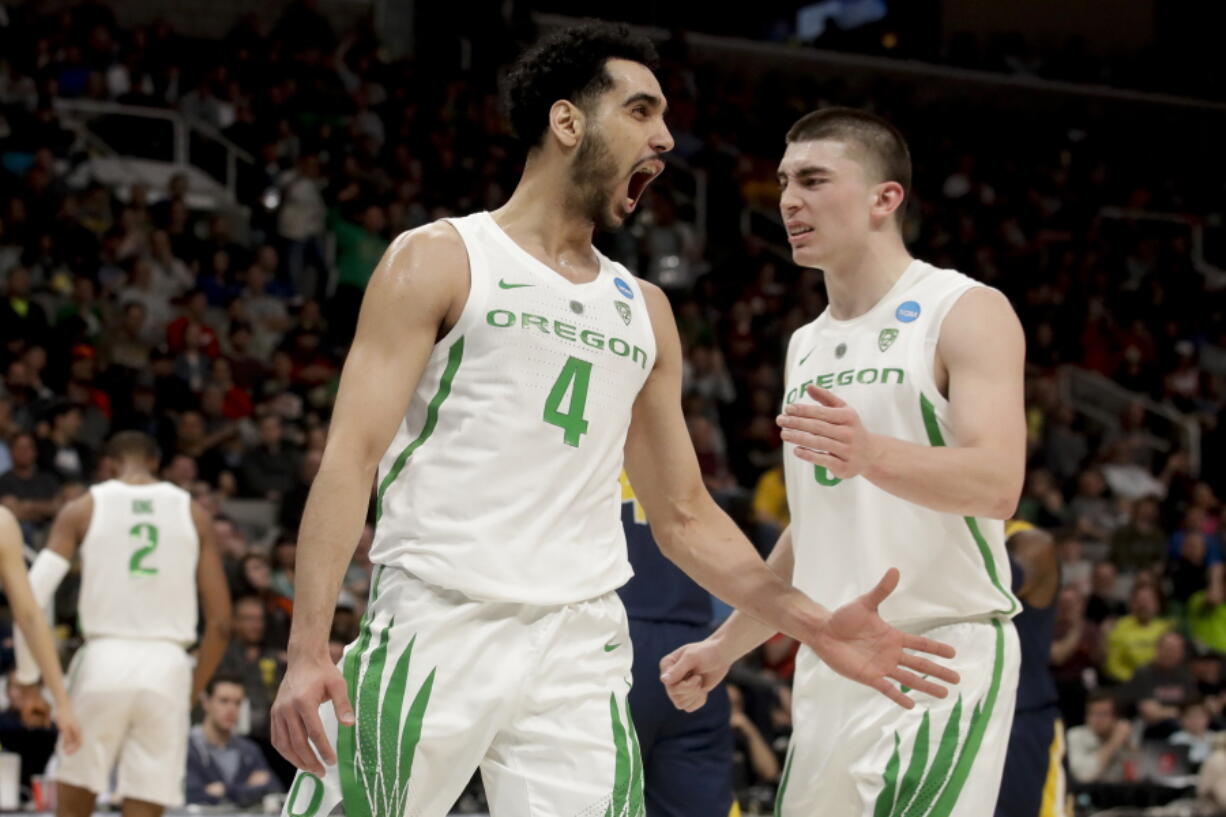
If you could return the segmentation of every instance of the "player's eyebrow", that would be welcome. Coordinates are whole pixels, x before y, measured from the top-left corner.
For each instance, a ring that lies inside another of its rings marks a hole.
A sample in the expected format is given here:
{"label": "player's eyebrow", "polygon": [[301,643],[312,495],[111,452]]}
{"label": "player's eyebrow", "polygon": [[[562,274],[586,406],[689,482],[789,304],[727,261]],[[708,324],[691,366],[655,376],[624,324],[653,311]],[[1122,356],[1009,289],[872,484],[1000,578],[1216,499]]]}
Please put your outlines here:
{"label": "player's eyebrow", "polygon": [[[832,175],[833,171],[829,168],[819,165],[804,165],[790,174],[799,181],[803,181],[818,176]],[[782,167],[777,172],[777,177],[782,182],[787,180],[789,174]]]}
{"label": "player's eyebrow", "polygon": [[645,92],[638,92],[629,97],[623,104],[623,107],[630,107],[635,104],[640,103],[645,103],[654,108],[662,108],[661,114],[667,113],[668,109],[668,105],[659,96]]}

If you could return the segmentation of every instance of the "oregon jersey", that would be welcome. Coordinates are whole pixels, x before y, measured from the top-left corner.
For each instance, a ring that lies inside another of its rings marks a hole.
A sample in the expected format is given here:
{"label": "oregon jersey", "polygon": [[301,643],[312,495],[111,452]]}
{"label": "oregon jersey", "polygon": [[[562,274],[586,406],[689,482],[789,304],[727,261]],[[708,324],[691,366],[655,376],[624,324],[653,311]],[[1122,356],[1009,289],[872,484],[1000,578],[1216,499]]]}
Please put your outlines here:
{"label": "oregon jersey", "polygon": [[137,485],[111,480],[92,487],[93,509],[89,526],[80,548],[82,575],[79,608],[82,631],[87,638],[101,637],[168,640],[187,647],[197,638],[197,567],[200,543],[191,514],[191,495],[174,485],[163,482]]}
{"label": "oregon jersey", "polygon": [[[896,626],[911,626],[998,614],[1012,616],[1020,606],[1011,591],[1010,570],[1004,543],[1003,521],[944,514],[892,495],[862,477],[841,480],[793,455],[794,444],[786,445],[785,470],[795,544],[795,584],[808,594],[833,609],[875,584],[890,566],[901,569],[901,586],[881,607],[881,616]],[[869,312],[848,321],[837,320],[827,311],[792,335],[787,357],[785,404],[812,400],[805,392],[810,383],[830,390],[854,409],[868,431],[923,445],[957,445],[949,424],[949,404],[936,387],[932,369],[942,321],[961,295],[979,284],[962,274],[914,261],[887,295]]]}
{"label": "oregon jersey", "polygon": [[434,585],[459,591],[475,599],[540,604],[563,604],[597,597],[623,584],[631,575],[620,518],[621,494],[618,480],[633,403],[652,369],[656,352],[654,335],[639,283],[621,266],[600,255],[600,272],[592,283],[573,284],[522,249],[485,212],[450,221],[465,242],[470,270],[469,295],[457,324],[436,344],[404,419],[379,466],[372,562],[400,567]]}

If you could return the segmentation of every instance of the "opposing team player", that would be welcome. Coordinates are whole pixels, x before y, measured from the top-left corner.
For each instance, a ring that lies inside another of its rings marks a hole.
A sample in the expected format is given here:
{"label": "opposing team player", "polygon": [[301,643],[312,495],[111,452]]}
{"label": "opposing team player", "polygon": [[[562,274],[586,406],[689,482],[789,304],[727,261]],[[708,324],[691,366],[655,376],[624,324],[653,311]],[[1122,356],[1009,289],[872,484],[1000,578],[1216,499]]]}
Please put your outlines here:
{"label": "opposing team player", "polygon": [[[893,571],[869,593],[832,614],[771,573],[703,486],[680,407],[681,351],[667,298],[592,248],[593,229],[617,228],[635,207],[672,144],[650,45],[618,29],[591,25],[557,33],[527,54],[508,77],[511,121],[528,150],[524,175],[509,202],[497,211],[428,225],[395,241],[372,276],[343,373],[326,449],[301,525],[289,667],[271,718],[273,743],[299,768],[285,811],[299,817],[327,814],[342,798],[347,815],[443,816],[479,765],[495,815],[545,817],[642,814],[642,765],[626,701],[632,665],[625,612],[614,591],[631,575],[619,515],[619,474],[623,459],[660,544],[674,561],[712,591],[810,645],[839,670],[910,705],[891,677],[942,694],[945,690],[919,673],[952,682],[957,676],[903,647],[948,654],[943,646],[884,626],[874,609],[897,579]],[[373,596],[358,638],[336,668],[329,659],[326,637],[342,573],[359,537],[372,483],[376,485]]]}
{"label": "opposing team player", "polygon": [[[78,753],[58,755],[57,812],[60,817],[85,817],[93,812],[96,796],[109,790],[112,769],[118,768],[118,789],[124,817],[158,817],[166,807],[182,806],[190,709],[222,657],[229,633],[229,596],[208,513],[178,487],[157,480],[158,449],[151,437],[137,431],[116,433],[105,451],[117,466],[117,478],[93,486],[88,493],[66,505],[55,518],[48,541],[31,568],[31,583],[49,600],[79,551],[83,565],[78,613],[85,642],[73,658],[69,696],[81,723],[82,745]],[[198,598],[206,619],[194,669],[185,648],[197,641]],[[26,684],[37,679],[18,640],[18,680]]]}
{"label": "opposing team player", "polygon": [[[878,698],[844,679],[811,648],[798,656],[794,694],[794,733],[777,798],[785,817],[819,814],[983,817],[995,808],[1013,712],[1019,662],[1018,638],[1011,620],[1020,608],[1010,583],[1003,524],[1016,507],[1024,470],[1023,333],[1007,298],[960,273],[913,259],[903,244],[900,213],[912,178],[909,150],[896,128],[868,112],[835,108],[809,114],[792,126],[779,170],[781,208],[796,264],[823,269],[830,305],[817,319],[795,332],[788,347],[782,432],[791,523],[770,557],[773,568],[813,598],[845,602],[865,579],[892,564],[902,567],[902,585],[881,607],[882,618],[900,629],[948,642],[959,651],[953,666],[963,678],[956,694],[939,700],[907,684],[918,705],[913,710],[881,706]],[[681,707],[697,706],[735,658],[765,640],[773,631],[738,611],[711,638],[666,658],[664,675]]]}

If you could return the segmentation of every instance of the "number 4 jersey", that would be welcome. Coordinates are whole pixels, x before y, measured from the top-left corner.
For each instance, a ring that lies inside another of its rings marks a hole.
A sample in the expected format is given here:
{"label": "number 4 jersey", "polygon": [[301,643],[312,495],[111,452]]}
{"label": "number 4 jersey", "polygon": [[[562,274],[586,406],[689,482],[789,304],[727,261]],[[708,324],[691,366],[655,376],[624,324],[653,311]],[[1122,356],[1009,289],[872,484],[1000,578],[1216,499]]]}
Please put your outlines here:
{"label": "number 4 jersey", "polygon": [[404,419],[379,466],[376,501],[376,534],[370,558],[376,563],[399,567],[434,585],[460,592],[474,599],[543,605],[571,603],[597,597],[620,586],[632,575],[620,519],[620,472],[633,403],[655,364],[655,339],[641,288],[624,267],[598,254],[601,270],[592,282],[575,285],[519,247],[486,212],[450,221],[463,240],[468,255],[470,283],[466,304],[456,325],[436,344]]}
{"label": "number 4 jersey", "polygon": [[187,492],[169,483],[131,484],[112,479],[92,487],[93,509],[89,526],[80,548],[82,575],[79,609],[82,631],[87,638],[161,639],[186,646],[196,642],[198,537],[191,513],[191,497]]}

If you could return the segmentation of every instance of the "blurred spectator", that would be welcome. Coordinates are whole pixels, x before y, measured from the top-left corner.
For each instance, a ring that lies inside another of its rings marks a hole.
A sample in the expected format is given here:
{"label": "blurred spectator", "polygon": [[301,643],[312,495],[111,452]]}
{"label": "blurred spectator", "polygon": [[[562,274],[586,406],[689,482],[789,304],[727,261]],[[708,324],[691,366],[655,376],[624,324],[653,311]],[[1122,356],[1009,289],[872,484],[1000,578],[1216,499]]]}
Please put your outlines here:
{"label": "blurred spectator", "polygon": [[318,297],[327,285],[328,270],[323,244],[327,210],[321,190],[323,183],[320,156],[314,153],[304,153],[298,160],[295,168],[285,173],[278,181],[281,199],[277,225],[278,233],[283,241],[286,267],[290,281],[297,292],[305,297]]}
{"label": "blurred spectator", "polygon": [[1069,770],[1073,779],[1080,783],[1105,782],[1120,782],[1124,780],[1123,757],[1129,747],[1132,731],[1129,723],[1118,716],[1115,699],[1109,691],[1100,691],[1091,696],[1087,705],[1085,724],[1071,728],[1067,735],[1067,754]]}
{"label": "blurred spectator", "polygon": [[221,663],[219,671],[238,678],[245,692],[249,707],[249,736],[264,748],[270,747],[270,710],[285,669],[284,658],[266,645],[266,616],[264,602],[257,596],[243,596],[234,601],[234,637]]}
{"label": "blurred spectator", "polygon": [[[1106,658],[1104,668],[1108,677],[1117,682],[1130,681],[1138,670],[1153,661],[1158,651],[1158,642],[1173,626],[1170,620],[1159,617],[1160,603],[1157,589],[1151,585],[1138,583],[1133,589],[1130,600],[1129,614],[1119,619],[1107,634]],[[1180,649],[1182,659],[1182,641]]]}
{"label": "blurred spectator", "polygon": [[1217,733],[1210,731],[1211,721],[1209,711],[1204,702],[1194,697],[1182,706],[1180,717],[1179,729],[1170,736],[1169,741],[1172,745],[1185,745],[1189,747],[1189,759],[1195,769],[1199,769],[1208,758],[1218,738]]}
{"label": "blurred spectator", "polygon": [[282,420],[278,415],[269,412],[258,420],[259,444],[245,455],[241,467],[241,483],[243,495],[278,500],[295,487],[300,469],[300,459],[297,453],[291,450],[285,442]]}
{"label": "blurred spectator", "polygon": [[1077,586],[1064,586],[1059,593],[1050,662],[1059,693],[1064,723],[1069,726],[1081,723],[1084,714],[1088,689],[1095,685],[1097,680],[1097,668],[1101,663],[1103,651],[1098,626],[1086,617],[1085,598]]}
{"label": "blurred spectator", "polygon": [[1166,543],[1164,534],[1160,526],[1160,504],[1156,498],[1144,497],[1132,502],[1128,522],[1113,533],[1110,542],[1110,557],[1117,567],[1129,573],[1146,568],[1153,568],[1163,560]]}
{"label": "blurred spectator", "polygon": [[1154,661],[1137,669],[1131,679],[1118,693],[1119,698],[1135,706],[1143,727],[1142,740],[1167,738],[1178,729],[1178,722],[1183,706],[1199,697],[1197,687],[1187,662],[1184,637],[1176,632],[1166,632],[1157,641]]}
{"label": "blurred spectator", "polygon": [[736,787],[740,789],[757,786],[774,786],[778,784],[781,771],[779,761],[768,743],[752,720],[746,714],[744,708],[744,698],[739,688],[730,683],[727,687],[731,709],[731,723],[734,739],[734,756]]}
{"label": "blurred spectator", "polygon": [[78,441],[78,435],[81,429],[83,417],[80,407],[65,402],[52,409],[48,416],[51,427],[48,435],[39,441],[39,468],[51,474],[61,483],[73,481],[86,481],[92,478],[95,454],[87,446]]}
{"label": "blurred spectator", "polygon": [[1086,618],[1097,624],[1103,624],[1124,615],[1128,610],[1118,596],[1118,577],[1115,565],[1111,562],[1098,562],[1092,567],[1090,593],[1086,607]]}
{"label": "blurred spectator", "polygon": [[186,800],[189,805],[230,805],[245,809],[260,803],[265,795],[280,790],[279,781],[274,778],[260,749],[255,743],[235,733],[244,699],[244,688],[240,678],[218,673],[209,682],[200,698],[205,720],[189,731],[186,778]]}
{"label": "blurred spectator", "polygon": [[1166,572],[1174,597],[1179,600],[1189,600],[1197,593],[1205,590],[1204,601],[1207,606],[1216,606],[1225,600],[1223,581],[1224,566],[1219,555],[1217,562],[1211,562],[1204,535],[1197,532],[1186,535],[1182,540],[1179,554],[1167,563]]}
{"label": "blurred spectator", "polygon": [[10,509],[21,522],[40,524],[50,519],[58,509],[59,504],[56,498],[59,488],[59,482],[53,474],[39,468],[37,443],[32,433],[22,432],[9,441],[12,468],[0,477],[0,502]]}

